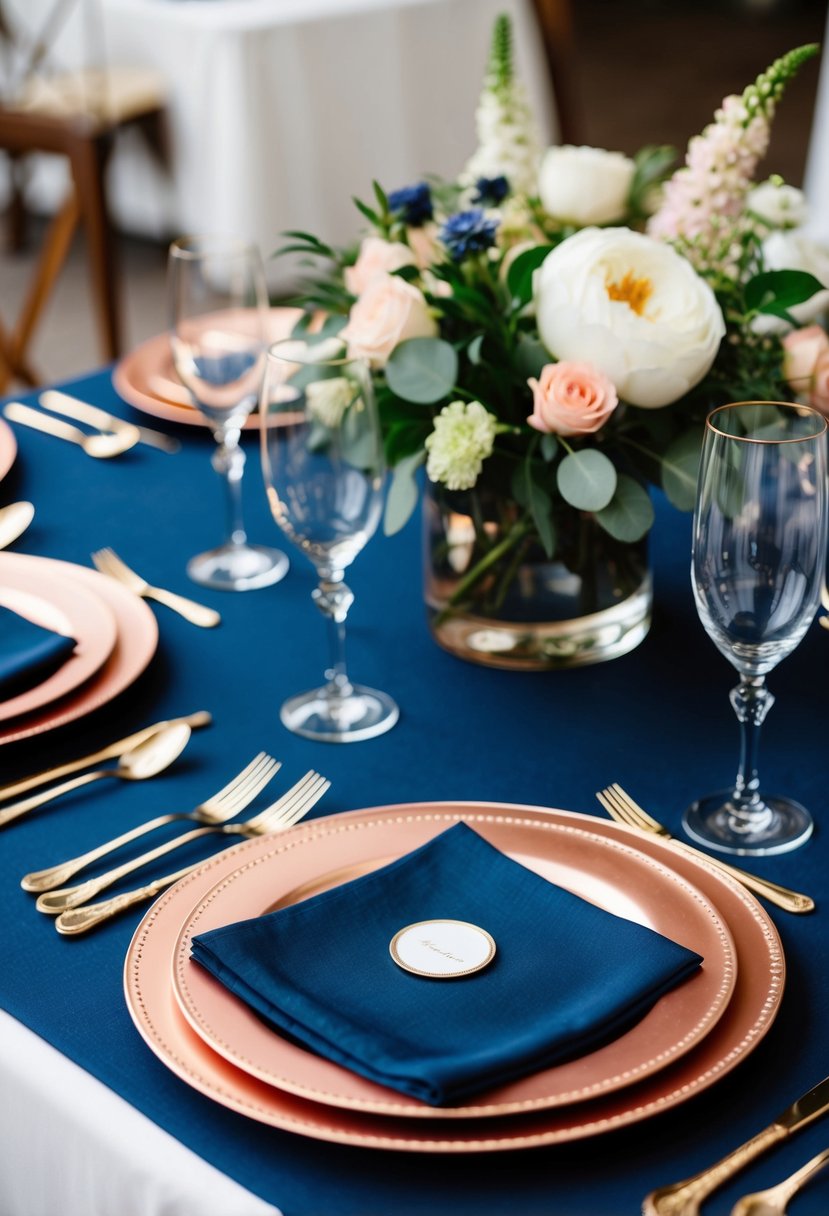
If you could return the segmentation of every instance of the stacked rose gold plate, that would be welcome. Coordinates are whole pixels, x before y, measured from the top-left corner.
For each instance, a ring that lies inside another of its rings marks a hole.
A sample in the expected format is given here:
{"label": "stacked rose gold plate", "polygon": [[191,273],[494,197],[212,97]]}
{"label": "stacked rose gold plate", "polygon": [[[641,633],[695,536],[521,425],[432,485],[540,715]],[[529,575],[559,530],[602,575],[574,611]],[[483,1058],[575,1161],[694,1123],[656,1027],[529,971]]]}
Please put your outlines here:
{"label": "stacked rose gold plate", "polygon": [[[424,803],[375,808],[317,819],[274,837],[253,840],[208,861],[169,890],[152,907],[136,930],[125,964],[125,999],[137,1028],[153,1052],[186,1083],[223,1105],[266,1124],[318,1139],[387,1150],[455,1153],[531,1147],[593,1136],[664,1112],[712,1085],[748,1055],[771,1027],[783,993],[786,966],[777,932],[761,907],[742,887],[657,838],[647,839],[620,825],[561,810],[487,803]],[[189,958],[193,935],[290,905],[385,865],[418,847],[461,820],[505,854],[549,880],[612,912],[655,929],[703,955],[703,965],[691,979],[661,998],[632,1029],[596,1050],[482,1094],[461,1106],[436,1108],[371,1082],[282,1038]]]}
{"label": "stacked rose gold plate", "polygon": [[[202,426],[206,425],[202,416],[193,405],[188,391],[182,384],[174,368],[168,333],[162,333],[143,342],[117,364],[113,372],[113,385],[120,396],[137,410],[163,420],[187,425]],[[274,308],[269,310],[267,340],[273,342],[288,337],[303,313],[299,308]],[[257,429],[259,416],[254,412],[245,421],[245,429]]]}
{"label": "stacked rose gold plate", "polygon": [[0,552],[0,604],[44,627],[77,639],[74,652],[59,668],[31,688],[0,702],[0,746],[49,731],[82,717],[110,701],[138,678],[155,654],[158,638],[157,624],[150,607],[119,584],[92,570],[59,560]]}

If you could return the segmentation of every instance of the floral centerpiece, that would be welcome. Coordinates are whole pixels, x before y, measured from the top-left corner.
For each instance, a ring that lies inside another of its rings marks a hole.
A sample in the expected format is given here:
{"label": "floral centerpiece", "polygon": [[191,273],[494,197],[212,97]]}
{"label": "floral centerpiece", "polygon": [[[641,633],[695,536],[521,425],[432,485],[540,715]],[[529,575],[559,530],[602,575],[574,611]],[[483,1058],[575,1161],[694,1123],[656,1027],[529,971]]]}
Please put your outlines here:
{"label": "floral centerpiece", "polygon": [[788,81],[818,47],[800,47],[779,59],[739,96],[727,97],[704,133],[691,140],[684,164],[669,175],[677,157],[671,148],[646,147],[633,158],[596,148],[561,146],[541,151],[522,89],[514,74],[509,19],[498,18],[477,119],[479,147],[455,182],[422,182],[387,193],[375,183],[372,204],[356,201],[368,229],[354,249],[334,249],[313,235],[291,232],[285,251],[302,252],[326,264],[301,295],[308,314],[326,312],[325,333],[337,332],[372,369],[392,476],[384,519],[387,534],[403,527],[425,487],[428,546],[426,596],[437,640],[462,655],[499,665],[541,667],[607,658],[632,648],[646,633],[651,609],[646,537],[654,518],[648,487],[658,485],[679,509],[692,507],[704,416],[726,400],[782,399],[798,389],[829,410],[829,338],[815,322],[829,301],[829,258],[802,237],[803,196],[777,178],[754,185],[776,106]]}

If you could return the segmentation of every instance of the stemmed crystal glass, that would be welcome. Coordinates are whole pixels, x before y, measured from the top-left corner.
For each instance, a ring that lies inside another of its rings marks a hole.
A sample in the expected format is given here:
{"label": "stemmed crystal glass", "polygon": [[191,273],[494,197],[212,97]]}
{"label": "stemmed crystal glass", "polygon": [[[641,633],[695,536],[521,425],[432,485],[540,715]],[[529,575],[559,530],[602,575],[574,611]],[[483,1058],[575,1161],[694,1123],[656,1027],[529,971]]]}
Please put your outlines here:
{"label": "stemmed crystal glass", "polygon": [[734,789],[698,799],[685,813],[684,826],[691,837],[719,851],[755,855],[778,853],[795,848],[808,838],[814,826],[807,810],[787,797],[764,795],[759,786],[757,759],[760,728],[775,699],[765,686],[765,676],[799,644],[815,615],[824,578],[827,540],[827,490],[826,421],[816,410],[791,404],[752,401],[719,407],[707,419],[693,526],[692,584],[699,614],[709,637],[737,670],[741,680],[730,696],[741,727],[741,756]]}
{"label": "stemmed crystal glass", "polygon": [[239,438],[246,419],[256,405],[261,384],[266,347],[265,320],[267,293],[263,266],[257,248],[232,238],[219,236],[191,236],[173,242],[168,253],[168,280],[171,348],[176,371],[211,430],[218,446],[212,457],[213,467],[225,483],[228,518],[228,539],[219,547],[190,559],[186,571],[196,583],[223,590],[247,590],[279,582],[288,569],[288,559],[282,551],[248,544],[242,516],[241,485],[245,459]]}
{"label": "stemmed crystal glass", "polygon": [[282,724],[297,734],[317,740],[345,742],[368,739],[389,730],[398,719],[398,707],[386,693],[351,683],[347,673],[344,653],[346,617],[354,596],[343,580],[345,570],[375,532],[381,515],[385,468],[379,423],[369,370],[364,361],[350,358],[341,339],[290,339],[275,344],[268,350],[260,409],[263,472],[271,511],[283,534],[312,561],[319,580],[312,597],[330,625],[331,664],[322,687],[292,697],[281,706]]}

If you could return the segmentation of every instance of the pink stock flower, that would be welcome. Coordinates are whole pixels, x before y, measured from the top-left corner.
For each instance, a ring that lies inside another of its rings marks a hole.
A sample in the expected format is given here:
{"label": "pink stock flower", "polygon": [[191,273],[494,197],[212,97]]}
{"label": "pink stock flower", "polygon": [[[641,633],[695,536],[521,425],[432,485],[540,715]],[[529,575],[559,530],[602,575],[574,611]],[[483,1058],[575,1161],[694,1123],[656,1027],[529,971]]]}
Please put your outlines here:
{"label": "pink stock flower", "polygon": [[606,422],[618,404],[618,398],[614,385],[606,375],[590,364],[563,361],[545,365],[538,380],[530,378],[528,383],[533,393],[534,412],[527,420],[530,426],[541,432],[572,436],[594,433]]}

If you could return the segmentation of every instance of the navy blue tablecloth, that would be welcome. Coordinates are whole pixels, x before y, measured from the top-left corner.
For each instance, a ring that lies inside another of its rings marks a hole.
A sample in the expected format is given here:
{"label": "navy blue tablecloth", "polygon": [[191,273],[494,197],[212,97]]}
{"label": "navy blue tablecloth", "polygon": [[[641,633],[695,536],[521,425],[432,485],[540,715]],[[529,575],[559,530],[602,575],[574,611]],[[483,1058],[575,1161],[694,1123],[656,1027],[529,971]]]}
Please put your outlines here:
{"label": "navy blue tablecloth", "polygon": [[[25,497],[36,505],[35,523],[14,549],[89,564],[90,551],[109,544],[153,581],[215,605],[224,617],[219,630],[200,631],[159,606],[160,648],[148,671],[111,705],[58,732],[0,748],[0,780],[6,781],[80,753],[156,719],[208,708],[215,725],[197,733],[176,768],[144,785],[101,783],[4,831],[0,840],[0,1005],[213,1164],[292,1216],[400,1216],[521,1212],[523,1216],[623,1216],[637,1213],[645,1191],[699,1170],[770,1122],[788,1102],[829,1072],[829,768],[826,745],[829,636],[817,625],[768,681],[778,700],[764,727],[762,769],[766,786],[798,797],[815,813],[815,838],[793,854],[746,865],[817,897],[818,912],[800,919],[772,909],[787,954],[788,978],[782,1009],[770,1033],[745,1062],[715,1086],[672,1112],[600,1138],[523,1153],[432,1159],[313,1142],[243,1119],[193,1092],[155,1059],[134,1030],[120,990],[123,957],[143,907],[79,939],[61,939],[17,884],[22,873],[76,853],[160,810],[187,808],[216,790],[261,747],[283,760],[282,787],[312,766],[330,777],[333,787],[315,814],[416,800],[475,799],[548,805],[600,815],[594,791],[617,780],[678,831],[682,809],[695,795],[728,785],[737,763],[737,729],[727,697],[736,676],[705,635],[693,606],[688,577],[690,521],[660,500],[652,538],[656,585],[654,628],[637,651],[612,663],[557,673],[509,673],[466,664],[439,650],[428,634],[422,603],[418,521],[394,538],[375,537],[349,573],[356,599],[348,622],[351,675],[389,691],[401,705],[401,722],[382,739],[341,747],[300,740],[280,726],[277,709],[285,696],[318,683],[327,659],[323,621],[309,599],[314,583],[311,566],[294,553],[289,577],[273,588],[231,596],[198,589],[183,574],[187,558],[222,538],[222,501],[209,461],[213,441],[198,428],[176,428],[184,450],[174,457],[142,446],[112,461],[94,461],[64,442],[18,427],[19,459],[0,487],[0,504]],[[807,1129],[710,1199],[705,1216],[724,1216],[739,1195],[773,1182],[829,1142],[829,1122]],[[255,436],[249,436],[245,501],[252,540],[281,542],[266,506]],[[74,382],[78,395],[151,425],[118,399],[105,372]],[[797,1203],[801,1216],[826,1212],[829,1179],[815,1182]]]}

